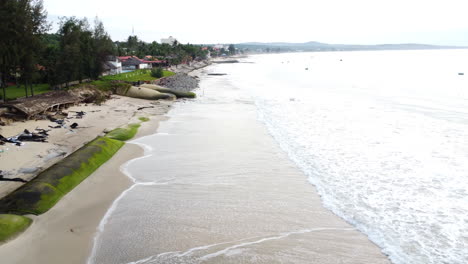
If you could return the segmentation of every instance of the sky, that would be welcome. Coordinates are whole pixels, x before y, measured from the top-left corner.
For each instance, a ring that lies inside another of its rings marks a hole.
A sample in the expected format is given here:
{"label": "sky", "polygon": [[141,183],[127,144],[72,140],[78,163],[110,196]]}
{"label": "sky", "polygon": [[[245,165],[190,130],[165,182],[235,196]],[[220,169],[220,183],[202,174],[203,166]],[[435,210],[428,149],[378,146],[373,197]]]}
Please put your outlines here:
{"label": "sky", "polygon": [[43,0],[50,21],[57,25],[58,17],[67,16],[86,17],[92,22],[97,15],[102,22],[113,40],[125,40],[134,32],[142,41],[150,42],[173,36],[181,43],[204,44],[254,42],[302,42],[315,41],[336,44],[380,44],[411,43],[468,46],[468,0],[462,0],[287,0],[172,0],[134,0],[130,1],[116,0]]}

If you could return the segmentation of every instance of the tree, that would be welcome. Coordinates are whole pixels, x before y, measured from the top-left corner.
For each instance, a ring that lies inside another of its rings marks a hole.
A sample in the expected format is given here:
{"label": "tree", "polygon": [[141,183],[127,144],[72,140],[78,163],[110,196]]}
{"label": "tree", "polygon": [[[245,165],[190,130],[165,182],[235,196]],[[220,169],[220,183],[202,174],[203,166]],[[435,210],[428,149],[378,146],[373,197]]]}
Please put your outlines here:
{"label": "tree", "polygon": [[151,76],[156,78],[160,78],[164,76],[163,69],[160,67],[155,68],[151,69]]}
{"label": "tree", "polygon": [[67,87],[69,82],[76,80],[79,78],[82,67],[82,59],[85,54],[81,54],[81,40],[80,36],[83,30],[83,21],[82,21],[74,17],[67,18],[63,16],[60,20],[60,28],[58,32],[60,37],[59,54],[57,60],[57,79],[58,83],[66,83]]}
{"label": "tree", "polygon": [[102,74],[103,70],[103,64],[108,56],[116,53],[115,47],[110,37],[105,30],[103,23],[96,17],[94,22],[93,43],[93,52],[94,58],[93,65],[93,69],[90,75],[91,78],[98,78]]}
{"label": "tree", "polygon": [[231,55],[235,55],[236,51],[235,46],[232,44],[230,44],[228,48],[229,54]]}
{"label": "tree", "polygon": [[21,74],[21,79],[25,85],[29,84],[31,86],[39,55],[41,48],[41,35],[48,30],[49,26],[46,20],[46,13],[43,7],[42,0],[1,0],[0,5],[0,36],[0,65],[1,85],[3,89],[3,99],[6,100],[6,83],[8,78],[12,75]]}
{"label": "tree", "polygon": [[[60,27],[58,34],[60,38],[59,51],[57,62],[57,73],[56,77],[59,82],[68,84],[69,82],[77,80],[81,82],[84,79],[89,78],[96,79],[103,73],[103,64],[106,60],[107,56],[114,54],[115,50],[114,44],[105,30],[102,22],[96,17],[94,23],[94,29],[91,28],[86,18],[82,19],[78,19],[74,17],[68,18],[61,18]],[[137,40],[136,37],[129,37],[130,42]]]}

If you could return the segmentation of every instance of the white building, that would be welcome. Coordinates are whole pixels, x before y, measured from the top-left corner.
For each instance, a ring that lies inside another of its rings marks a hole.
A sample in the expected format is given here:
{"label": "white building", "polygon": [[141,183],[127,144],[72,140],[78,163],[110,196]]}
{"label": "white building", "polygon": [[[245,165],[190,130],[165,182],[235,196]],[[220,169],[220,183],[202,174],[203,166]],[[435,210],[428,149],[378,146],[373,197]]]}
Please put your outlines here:
{"label": "white building", "polygon": [[173,45],[176,40],[174,37],[170,36],[169,38],[162,38],[161,41],[162,44],[166,44]]}
{"label": "white building", "polygon": [[121,61],[118,57],[114,56],[108,56],[106,59],[106,60],[103,65],[103,75],[112,75],[122,73],[122,65]]}
{"label": "white building", "polygon": [[229,49],[229,45],[217,44],[212,47],[218,49],[223,49],[227,50]]}

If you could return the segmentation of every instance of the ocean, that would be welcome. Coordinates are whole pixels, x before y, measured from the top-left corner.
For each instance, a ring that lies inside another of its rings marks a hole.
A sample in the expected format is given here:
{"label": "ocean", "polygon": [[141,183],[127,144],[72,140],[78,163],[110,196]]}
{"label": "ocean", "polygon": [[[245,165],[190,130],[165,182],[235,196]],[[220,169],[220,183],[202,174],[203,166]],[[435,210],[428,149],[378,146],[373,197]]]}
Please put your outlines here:
{"label": "ocean", "polygon": [[[308,188],[314,187],[320,196],[321,204],[367,236],[394,263],[468,263],[468,50],[433,50],[429,51],[390,51],[326,52],[256,55],[241,59],[241,63],[212,65],[205,72],[228,74],[223,76],[202,76],[197,100],[176,103],[156,134],[133,141],[146,148],[146,156],[129,162],[123,169],[136,183],[118,199],[101,223],[89,263],[230,263],[267,263],[272,260],[294,263],[309,263],[314,258],[304,238],[292,238],[298,234],[308,234],[318,231],[306,227],[315,220],[306,211],[313,199]],[[355,253],[346,256],[339,261],[331,252],[331,263],[377,263],[364,259],[347,262]],[[287,243],[271,245],[260,249],[252,245],[289,238]],[[337,224],[325,227],[347,232],[350,228]],[[273,189],[281,198],[264,194]],[[250,188],[246,193],[236,187],[246,185]],[[273,230],[279,231],[276,236],[266,236]],[[213,119],[223,126],[212,126]],[[291,162],[283,162],[283,155]]]}

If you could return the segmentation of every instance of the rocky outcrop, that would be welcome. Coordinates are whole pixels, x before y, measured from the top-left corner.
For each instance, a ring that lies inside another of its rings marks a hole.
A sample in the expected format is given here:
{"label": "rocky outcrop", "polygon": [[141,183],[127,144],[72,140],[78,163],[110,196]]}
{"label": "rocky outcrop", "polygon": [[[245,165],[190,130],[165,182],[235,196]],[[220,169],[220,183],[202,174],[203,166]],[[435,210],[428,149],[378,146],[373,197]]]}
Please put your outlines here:
{"label": "rocky outcrop", "polygon": [[172,89],[176,91],[187,92],[191,91],[197,88],[198,86],[199,80],[187,74],[183,73],[178,73],[175,75],[157,80],[154,83],[161,86]]}

